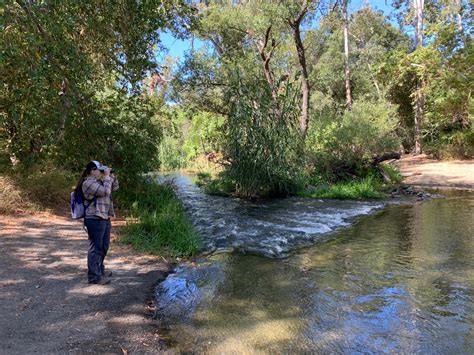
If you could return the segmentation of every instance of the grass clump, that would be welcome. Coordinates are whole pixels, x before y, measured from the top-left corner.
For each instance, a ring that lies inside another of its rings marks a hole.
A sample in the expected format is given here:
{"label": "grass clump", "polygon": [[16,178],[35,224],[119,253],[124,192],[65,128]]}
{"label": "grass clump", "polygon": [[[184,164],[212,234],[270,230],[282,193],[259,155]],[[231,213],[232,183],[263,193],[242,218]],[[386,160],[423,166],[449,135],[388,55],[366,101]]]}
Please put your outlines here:
{"label": "grass clump", "polygon": [[398,168],[388,164],[381,164],[381,167],[383,171],[387,176],[391,183],[400,184],[402,180],[402,176]]}
{"label": "grass clump", "polygon": [[343,199],[379,199],[386,196],[380,192],[381,185],[379,181],[375,178],[371,176],[366,177],[366,178],[359,180],[347,182],[340,182],[329,185],[323,185],[311,190],[305,190],[298,193],[299,196],[305,197],[320,198]]}
{"label": "grass clump", "polygon": [[24,192],[19,189],[15,182],[13,178],[8,176],[0,176],[0,213],[4,214],[8,214],[13,213],[19,209],[28,209],[31,207],[29,202],[25,197]]}
{"label": "grass clump", "polygon": [[186,216],[182,205],[175,195],[173,188],[169,185],[161,185],[143,182],[140,187],[131,194],[117,194],[122,207],[129,207],[129,216],[127,220],[127,224],[122,233],[122,242],[131,245],[138,250],[150,253],[176,257],[183,257],[195,255],[200,247],[199,238]]}

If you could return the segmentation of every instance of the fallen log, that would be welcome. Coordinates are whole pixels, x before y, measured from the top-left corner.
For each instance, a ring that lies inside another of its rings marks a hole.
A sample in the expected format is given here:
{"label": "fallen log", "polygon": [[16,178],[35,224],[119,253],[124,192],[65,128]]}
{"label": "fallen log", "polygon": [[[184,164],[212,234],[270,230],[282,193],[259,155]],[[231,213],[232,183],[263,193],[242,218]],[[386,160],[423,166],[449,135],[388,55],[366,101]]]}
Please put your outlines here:
{"label": "fallen log", "polygon": [[398,159],[397,160],[401,158],[401,156],[400,152],[390,152],[388,153],[384,153],[384,154],[379,156],[375,156],[372,160],[371,164],[372,166],[376,166],[382,162],[387,160],[396,159]]}

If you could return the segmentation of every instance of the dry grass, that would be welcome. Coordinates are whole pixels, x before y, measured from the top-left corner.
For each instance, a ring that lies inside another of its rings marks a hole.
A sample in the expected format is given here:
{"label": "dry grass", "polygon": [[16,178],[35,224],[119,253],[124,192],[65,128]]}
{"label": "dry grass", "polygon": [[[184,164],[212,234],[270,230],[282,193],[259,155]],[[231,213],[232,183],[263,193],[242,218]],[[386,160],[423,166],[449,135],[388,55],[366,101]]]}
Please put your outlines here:
{"label": "dry grass", "polygon": [[17,185],[12,177],[6,176],[0,176],[0,213],[5,214],[9,214],[25,210],[30,210],[34,207],[25,195],[25,194]]}
{"label": "dry grass", "polygon": [[4,175],[0,176],[0,213],[7,214],[26,212],[32,213],[42,211],[58,211],[63,212],[69,208],[69,203],[70,193],[73,189],[74,179],[69,173],[54,171],[48,173],[40,172],[33,173],[26,176],[18,175]]}

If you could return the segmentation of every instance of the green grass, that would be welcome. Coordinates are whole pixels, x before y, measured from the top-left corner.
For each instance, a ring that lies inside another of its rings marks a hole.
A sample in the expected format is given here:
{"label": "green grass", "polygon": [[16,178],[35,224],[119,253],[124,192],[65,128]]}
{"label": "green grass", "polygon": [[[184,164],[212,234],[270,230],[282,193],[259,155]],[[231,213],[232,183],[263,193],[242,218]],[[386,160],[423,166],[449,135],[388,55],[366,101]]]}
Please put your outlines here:
{"label": "green grass", "polygon": [[379,199],[386,196],[380,191],[380,184],[377,179],[370,176],[359,181],[341,182],[335,184],[322,186],[311,191],[305,190],[298,193],[297,196],[316,198],[346,199]]}
{"label": "green grass", "polygon": [[171,186],[144,182],[132,195],[126,194],[118,195],[122,208],[129,208],[129,216],[127,220],[127,224],[121,234],[121,241],[132,246],[138,250],[154,254],[175,257],[185,257],[195,255],[200,247],[198,235],[188,220],[181,203],[175,195]]}
{"label": "green grass", "polygon": [[381,167],[383,170],[388,176],[391,182],[394,183],[398,184],[401,183],[402,179],[401,173],[397,167],[387,164],[381,164]]}

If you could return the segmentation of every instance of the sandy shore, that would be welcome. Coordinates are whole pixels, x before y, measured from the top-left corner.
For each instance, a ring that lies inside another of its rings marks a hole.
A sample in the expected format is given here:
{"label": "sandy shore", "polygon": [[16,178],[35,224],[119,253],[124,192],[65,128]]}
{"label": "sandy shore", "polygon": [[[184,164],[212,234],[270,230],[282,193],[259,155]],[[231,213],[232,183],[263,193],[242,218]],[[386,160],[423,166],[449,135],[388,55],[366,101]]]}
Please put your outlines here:
{"label": "sandy shore", "polygon": [[403,182],[410,185],[423,187],[442,188],[474,189],[474,160],[466,160],[442,161],[431,159],[425,155],[421,155],[415,156],[407,155],[393,164],[399,167],[403,177]]}

